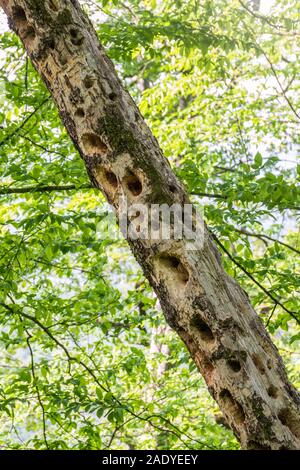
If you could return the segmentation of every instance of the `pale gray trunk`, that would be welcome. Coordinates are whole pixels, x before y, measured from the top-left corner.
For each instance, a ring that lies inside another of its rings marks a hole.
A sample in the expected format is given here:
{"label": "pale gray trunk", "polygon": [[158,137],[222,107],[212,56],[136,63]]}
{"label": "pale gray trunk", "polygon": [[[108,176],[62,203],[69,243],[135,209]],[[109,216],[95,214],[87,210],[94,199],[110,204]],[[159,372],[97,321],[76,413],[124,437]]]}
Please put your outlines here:
{"label": "pale gray trunk", "polygon": [[[244,448],[253,449],[300,449],[299,396],[287,379],[282,360],[242,288],[224,272],[218,252],[206,228],[204,246],[200,251],[189,251],[186,240],[169,242],[145,240],[129,241],[132,250],[159,299],[167,321],[185,343],[192,357],[206,381],[210,393],[218,403],[232,429]],[[127,195],[131,203],[186,203],[189,197],[176,178],[135,104],[123,87],[110,60],[105,53],[90,22],[76,0],[0,0],[12,27],[22,40],[34,65],[52,94],[66,128],[85,162],[89,176],[94,186],[101,189],[111,203],[117,208],[122,192]]]}

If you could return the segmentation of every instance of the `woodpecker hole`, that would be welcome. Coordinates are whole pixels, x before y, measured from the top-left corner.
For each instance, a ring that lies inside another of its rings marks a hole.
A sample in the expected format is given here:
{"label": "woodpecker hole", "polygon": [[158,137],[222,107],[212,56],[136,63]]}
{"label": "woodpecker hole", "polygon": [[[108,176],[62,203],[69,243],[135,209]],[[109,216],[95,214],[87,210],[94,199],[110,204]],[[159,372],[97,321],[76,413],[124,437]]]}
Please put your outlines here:
{"label": "woodpecker hole", "polygon": [[118,185],[118,181],[116,175],[112,171],[106,170],[105,172],[105,176],[107,181],[112,188],[116,189]]}
{"label": "woodpecker hole", "polygon": [[23,23],[27,22],[27,18],[24,9],[21,7],[18,6],[13,8],[13,14],[12,14],[14,22],[15,22],[16,26],[20,26]]}
{"label": "woodpecker hole", "polygon": [[254,364],[261,373],[263,376],[266,372],[265,367],[262,361],[258,355],[256,354],[255,353],[252,357],[253,362]]}
{"label": "woodpecker hole", "polygon": [[55,49],[55,39],[53,38],[49,38],[47,42],[49,48],[53,50]]}
{"label": "woodpecker hole", "polygon": [[292,411],[288,408],[284,408],[279,412],[278,417],[281,422],[284,426],[288,427],[290,431],[296,438],[300,439],[300,427],[299,418],[296,414],[294,415]]}
{"label": "woodpecker hole", "polygon": [[94,83],[94,79],[92,77],[88,76],[86,76],[83,81],[83,83],[86,89],[88,89],[92,88]]}
{"label": "woodpecker hole", "polygon": [[187,270],[183,265],[182,263],[177,257],[173,256],[164,256],[160,258],[160,261],[161,267],[167,271],[170,278],[179,284],[184,285],[186,285],[189,279],[189,274]]}
{"label": "woodpecker hole", "polygon": [[95,156],[97,155],[102,156],[106,154],[108,149],[106,144],[103,142],[99,136],[93,133],[87,133],[82,136],[82,141],[85,153],[90,156]]}
{"label": "woodpecker hole", "polygon": [[212,331],[208,325],[199,315],[195,315],[192,319],[191,324],[192,327],[196,328],[202,340],[208,343],[210,343],[214,341],[214,336],[212,332]]}
{"label": "woodpecker hole", "polygon": [[23,40],[25,44],[27,47],[30,46],[35,39],[36,35],[34,28],[31,26],[29,26],[23,34]]}
{"label": "woodpecker hole", "polygon": [[241,370],[241,366],[240,362],[236,359],[228,359],[227,362],[228,367],[234,372],[236,373],[240,371]]}
{"label": "woodpecker hole", "polygon": [[117,96],[117,94],[113,92],[111,92],[111,94],[110,92],[108,96],[109,98],[109,99],[113,101],[116,100]]}
{"label": "woodpecker hole", "polygon": [[228,389],[224,389],[220,392],[219,397],[221,402],[223,406],[225,413],[230,416],[228,417],[233,417],[234,421],[238,424],[242,424],[245,420],[245,415],[241,406],[232,396]]}
{"label": "woodpecker hole", "polygon": [[274,385],[270,385],[267,391],[268,395],[272,398],[277,398],[278,394],[278,390]]}
{"label": "woodpecker hole", "polygon": [[80,32],[74,28],[71,28],[70,31],[71,43],[76,46],[79,46],[83,44],[84,38]]}
{"label": "woodpecker hole", "polygon": [[140,180],[137,175],[136,176],[133,172],[129,172],[127,176],[124,178],[124,182],[129,192],[135,197],[141,194],[143,188]]}
{"label": "woodpecker hole", "polygon": [[83,119],[85,116],[85,112],[82,108],[78,108],[75,113],[75,117],[80,118],[78,119]]}

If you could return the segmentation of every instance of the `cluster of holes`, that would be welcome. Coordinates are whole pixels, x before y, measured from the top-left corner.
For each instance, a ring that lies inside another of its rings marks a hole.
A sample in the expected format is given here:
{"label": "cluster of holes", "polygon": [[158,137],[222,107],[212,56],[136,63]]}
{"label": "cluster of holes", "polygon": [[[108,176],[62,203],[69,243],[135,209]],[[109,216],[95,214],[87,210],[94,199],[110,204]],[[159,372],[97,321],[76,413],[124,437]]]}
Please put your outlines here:
{"label": "cluster of holes", "polygon": [[101,139],[97,134],[91,133],[87,133],[82,136],[82,141],[84,149],[87,155],[92,156],[99,155],[97,156],[102,156],[106,154],[108,149],[107,146]]}
{"label": "cluster of holes", "polygon": [[130,170],[126,176],[125,175],[124,182],[126,186],[126,187],[131,194],[136,197],[137,196],[141,194],[142,190],[143,189],[142,184],[138,176],[131,171]]}
{"label": "cluster of holes", "polygon": [[[123,182],[127,190],[135,197],[141,194],[143,188],[140,179],[134,173],[130,171],[123,179]],[[106,180],[109,185],[110,186],[115,189],[118,185],[118,181],[116,175],[111,171],[105,171],[104,175]]]}
{"label": "cluster of holes", "polygon": [[[256,354],[255,353],[252,357],[253,362],[262,375],[266,375],[266,369],[264,364],[261,358]],[[275,386],[271,384],[268,388],[267,391],[268,395],[272,398],[276,399],[278,396],[278,390]],[[268,359],[267,362],[267,366],[269,370],[272,369],[272,364],[270,359]]]}
{"label": "cluster of holes", "polygon": [[191,322],[191,326],[195,328],[199,334],[200,337],[204,342],[211,343],[214,341],[214,336],[211,329],[208,325],[199,315],[195,315],[192,319]]}
{"label": "cluster of holes", "polygon": [[80,32],[74,28],[71,28],[70,31],[71,43],[76,46],[79,46],[83,44],[84,38]]}
{"label": "cluster of holes", "polygon": [[240,404],[235,400],[231,394],[228,389],[224,389],[219,393],[219,398],[223,406],[225,413],[226,413],[230,416],[232,416],[236,424],[242,424],[245,420],[245,415],[243,410]]}

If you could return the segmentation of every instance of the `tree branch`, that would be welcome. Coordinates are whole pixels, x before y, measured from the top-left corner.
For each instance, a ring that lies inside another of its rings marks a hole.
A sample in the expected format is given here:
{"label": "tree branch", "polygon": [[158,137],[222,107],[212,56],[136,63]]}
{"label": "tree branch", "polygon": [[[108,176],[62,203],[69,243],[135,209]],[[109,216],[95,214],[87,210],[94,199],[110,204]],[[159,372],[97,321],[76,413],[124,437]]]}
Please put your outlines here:
{"label": "tree branch", "polygon": [[246,229],[240,228],[235,228],[234,230],[239,233],[246,235],[246,236],[258,238],[264,241],[264,239],[272,241],[277,243],[297,253],[298,254],[300,254],[300,250],[299,250],[288,244],[279,240],[268,235],[251,232],[247,231]]}
{"label": "tree branch", "polygon": [[16,129],[10,134],[3,139],[0,143],[0,147],[6,143],[8,141],[14,136],[18,134],[19,132],[26,124],[37,112],[44,104],[50,100],[50,97],[48,97],[42,101],[37,107],[35,110],[30,113]]}
{"label": "tree branch", "polygon": [[297,316],[297,313],[290,310],[286,307],[267,289],[255,279],[253,275],[244,268],[231,254],[220,241],[213,232],[210,231],[211,234],[215,241],[226,254],[233,263],[241,270],[271,299],[275,304],[280,306],[283,310],[290,314],[293,319],[300,325],[300,321]]}
{"label": "tree branch", "polygon": [[33,382],[36,390],[38,401],[42,411],[43,433],[44,440],[47,450],[49,450],[49,447],[47,439],[46,428],[46,415],[44,405],[42,401],[36,377],[35,370],[33,351],[30,342],[31,336],[25,327],[25,330],[27,334],[27,339],[26,339],[31,359],[31,369]]}
{"label": "tree branch", "polygon": [[252,16],[257,19],[261,20],[268,24],[271,27],[276,29],[277,30],[283,30],[286,32],[285,33],[277,31],[277,33],[275,34],[282,35],[296,35],[300,34],[298,32],[294,32],[290,33],[282,26],[274,23],[265,15],[263,15],[258,12],[254,11],[250,8],[241,0],[239,0],[240,5]]}
{"label": "tree branch", "polygon": [[68,191],[72,190],[91,189],[94,187],[90,184],[87,184],[80,187],[73,184],[71,185],[56,185],[34,186],[20,188],[12,187],[4,187],[4,188],[0,186],[0,195],[18,194],[35,193],[44,193],[58,191]]}

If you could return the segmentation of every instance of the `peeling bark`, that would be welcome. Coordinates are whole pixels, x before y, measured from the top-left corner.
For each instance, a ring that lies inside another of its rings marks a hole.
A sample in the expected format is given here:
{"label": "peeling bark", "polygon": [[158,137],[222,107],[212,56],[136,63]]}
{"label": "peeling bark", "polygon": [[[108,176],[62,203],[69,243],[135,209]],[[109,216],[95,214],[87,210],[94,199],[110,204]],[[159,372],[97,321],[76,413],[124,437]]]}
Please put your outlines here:
{"label": "peeling bark", "polygon": [[[176,241],[128,240],[131,248],[159,299],[167,321],[184,342],[206,382],[211,395],[218,403],[229,425],[245,449],[300,449],[300,396],[288,381],[281,358],[241,287],[226,274],[221,264],[220,256],[206,228],[203,246],[200,251],[190,251],[185,240]],[[0,0],[0,4],[8,16],[10,25],[21,39],[35,67],[51,92],[65,126],[84,161],[90,178],[94,186],[102,190],[108,200],[117,210],[121,194],[126,194],[131,203],[183,204],[188,202],[188,196],[173,172],[135,104],[123,87],[110,60],[105,53],[90,22],[76,0]]]}

